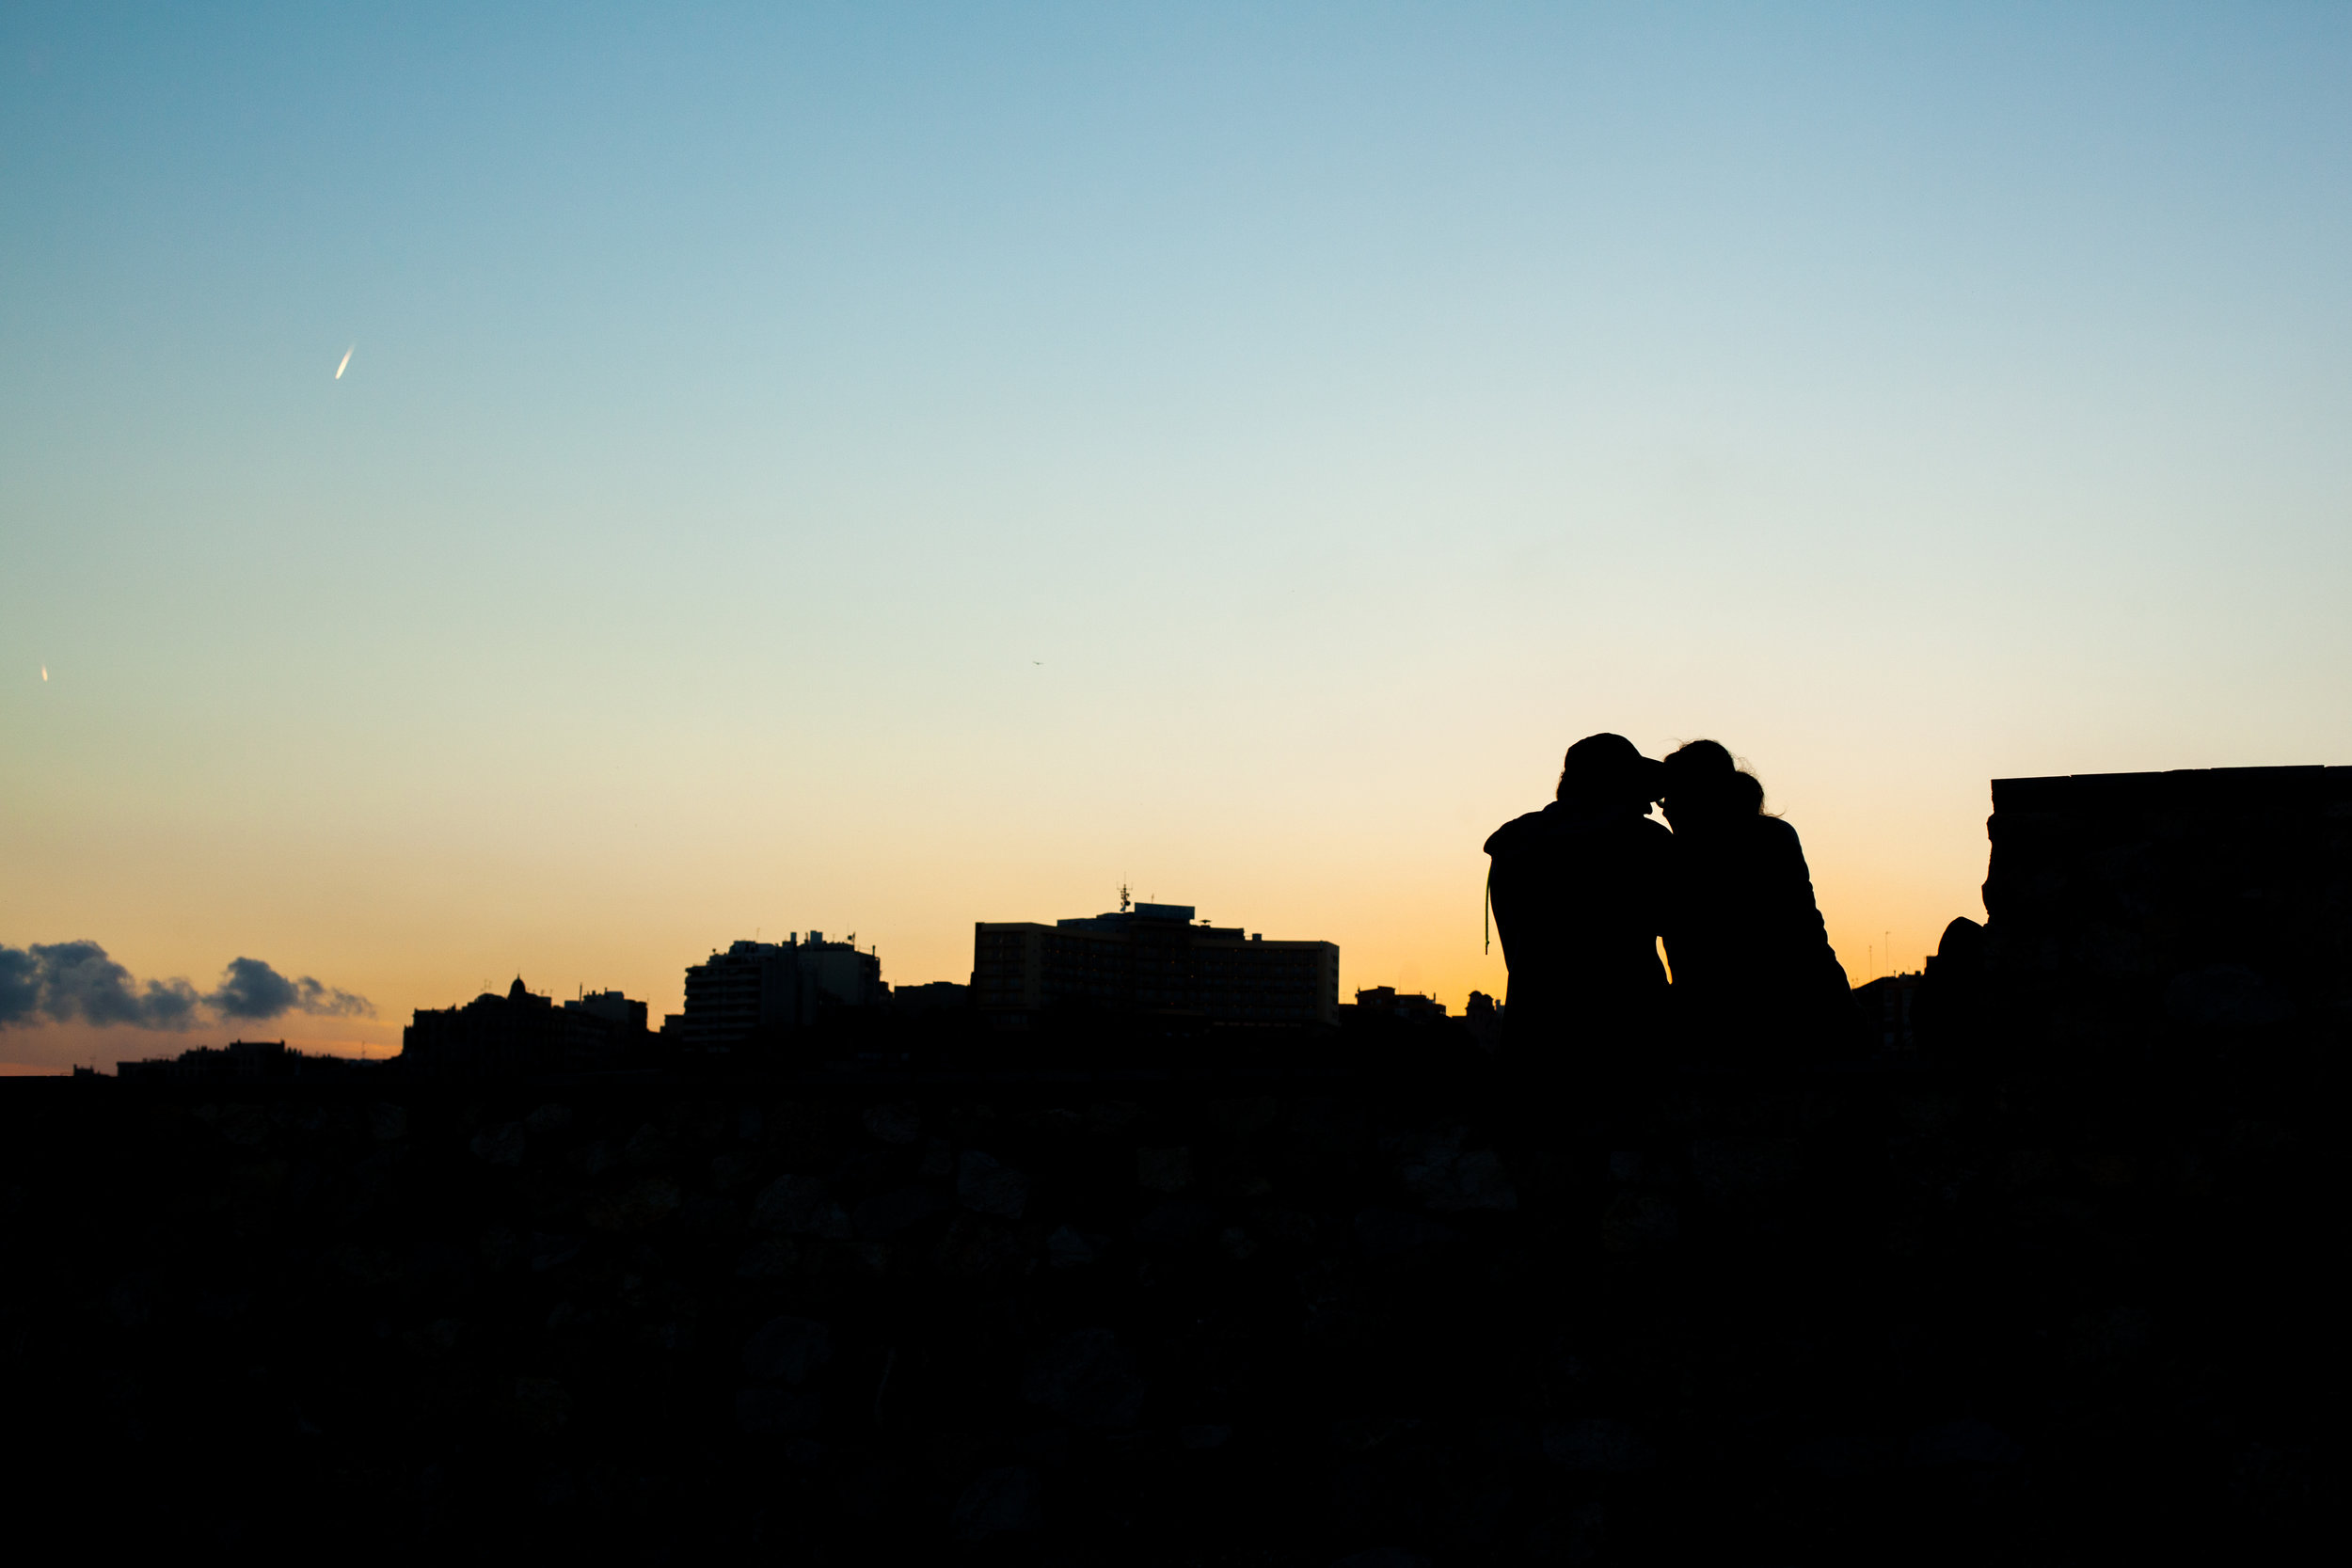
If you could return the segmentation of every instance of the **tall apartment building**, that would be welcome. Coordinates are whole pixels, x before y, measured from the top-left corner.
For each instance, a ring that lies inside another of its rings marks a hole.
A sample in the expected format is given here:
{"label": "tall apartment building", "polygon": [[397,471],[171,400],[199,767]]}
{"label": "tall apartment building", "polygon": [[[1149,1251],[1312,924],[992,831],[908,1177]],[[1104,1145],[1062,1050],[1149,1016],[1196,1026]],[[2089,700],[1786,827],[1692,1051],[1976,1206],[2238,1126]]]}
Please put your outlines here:
{"label": "tall apartment building", "polygon": [[980,923],[977,924],[972,1004],[1001,1026],[1023,1027],[1046,1011],[1075,1006],[1193,1018],[1218,1025],[1336,1024],[1338,1018],[1339,948],[1328,942],[1264,940],[1262,935],[1196,921],[1194,907],[1146,903],[1125,907],[1117,912],[1054,923]]}
{"label": "tall apartment building", "polygon": [[740,941],[685,972],[685,1009],[665,1031],[665,1039],[689,1051],[732,1051],[777,1041],[814,1023],[827,1006],[874,1006],[885,996],[878,956],[857,950],[851,942],[830,942],[814,930],[779,943]]}

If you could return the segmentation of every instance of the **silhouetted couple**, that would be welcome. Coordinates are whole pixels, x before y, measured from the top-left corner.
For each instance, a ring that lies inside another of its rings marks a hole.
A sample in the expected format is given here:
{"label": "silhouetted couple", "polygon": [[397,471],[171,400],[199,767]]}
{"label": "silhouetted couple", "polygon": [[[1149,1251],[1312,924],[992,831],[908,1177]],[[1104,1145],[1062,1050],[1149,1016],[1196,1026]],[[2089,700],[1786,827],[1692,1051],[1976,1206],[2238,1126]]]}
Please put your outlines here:
{"label": "silhouetted couple", "polygon": [[[1848,979],[1828,942],[1796,831],[1763,811],[1763,786],[1713,740],[1692,741],[1661,762],[1643,756],[1624,736],[1602,733],[1568,748],[1553,804],[1507,823],[1487,840],[1493,913],[1510,974],[1504,1023],[1509,1053],[1528,1070],[1612,1079],[1642,1074],[1672,1056],[1754,1064],[1810,1059],[1847,1050],[1857,1029]],[[1657,954],[1661,937],[1672,967],[1672,986]],[[1671,831],[1648,816],[1661,800]]]}

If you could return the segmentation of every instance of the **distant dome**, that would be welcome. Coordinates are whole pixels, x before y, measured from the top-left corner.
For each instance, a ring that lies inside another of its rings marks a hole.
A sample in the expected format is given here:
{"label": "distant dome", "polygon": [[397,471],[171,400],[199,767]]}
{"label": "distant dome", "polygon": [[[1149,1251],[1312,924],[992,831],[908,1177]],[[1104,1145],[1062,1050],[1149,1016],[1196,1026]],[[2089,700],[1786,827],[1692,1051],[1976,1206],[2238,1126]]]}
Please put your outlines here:
{"label": "distant dome", "polygon": [[528,994],[526,986],[521,977],[517,975],[510,988],[508,994],[509,1000],[520,1000]]}

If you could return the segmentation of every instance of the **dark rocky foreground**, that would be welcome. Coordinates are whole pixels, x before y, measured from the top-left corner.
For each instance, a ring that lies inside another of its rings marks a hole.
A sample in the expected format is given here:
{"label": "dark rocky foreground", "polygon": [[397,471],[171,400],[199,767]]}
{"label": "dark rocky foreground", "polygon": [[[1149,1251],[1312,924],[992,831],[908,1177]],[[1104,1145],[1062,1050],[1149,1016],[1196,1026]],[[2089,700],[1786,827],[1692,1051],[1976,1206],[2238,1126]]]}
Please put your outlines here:
{"label": "dark rocky foreground", "polygon": [[1868,1066],[1760,1077],[1684,1075],[1609,1128],[1561,1123],[1530,1095],[1408,1057],[1376,1072],[548,1084],[508,1089],[359,1085],[175,1092],[51,1080],[5,1087],[5,1370],[19,1515],[52,1513],[84,1540],[314,1557],[866,1560],[903,1553],[1043,1561],[2109,1562],[2157,1551],[2291,1560],[2322,1507],[2323,1349],[2335,1338],[2334,1137],[2310,1093],[2120,1075]]}

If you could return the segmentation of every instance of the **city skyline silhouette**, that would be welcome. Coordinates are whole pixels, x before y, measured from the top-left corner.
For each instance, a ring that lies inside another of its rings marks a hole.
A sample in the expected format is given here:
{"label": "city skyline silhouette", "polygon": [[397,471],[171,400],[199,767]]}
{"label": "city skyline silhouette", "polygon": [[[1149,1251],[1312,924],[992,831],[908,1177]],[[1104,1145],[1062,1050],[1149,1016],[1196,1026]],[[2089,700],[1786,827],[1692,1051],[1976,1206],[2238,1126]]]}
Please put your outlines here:
{"label": "city skyline silhouette", "polygon": [[2352,1029],[2351,530],[2352,12],[2338,7],[1905,7],[967,4],[131,8],[0,7],[0,1359],[26,1527],[110,1560],[928,1560],[1227,1568],[2298,1560],[2328,1514],[2337,1065]]}
{"label": "city skyline silhouette", "polygon": [[[1461,998],[1503,977],[1476,937],[1484,833],[1541,800],[1566,739],[1613,729],[1651,752],[1722,736],[1802,829],[1832,942],[1850,970],[1914,967],[1975,886],[1986,779],[2328,760],[2352,741],[2332,681],[2352,655],[2328,589],[2346,570],[2331,341],[2344,324],[2344,24],[2328,13],[1899,17],[1861,29],[1836,11],[1346,17],[1311,8],[1096,23],[1021,7],[858,18],[721,12],[666,28],[603,12],[566,26],[427,9],[407,25],[240,12],[126,22],[29,8],[0,21],[8,197],[0,463],[0,943],[96,942],[132,974],[210,990],[239,956],[371,999],[377,1016],[294,1015],[308,1044],[388,1052],[407,1011],[472,993],[485,966],[677,1004],[681,959],[764,927],[859,929],[913,979],[959,974],[970,922],[1098,907],[1123,879],[1340,944],[1353,979]],[[11,1029],[7,1056],[57,1071],[74,1037]]]}

